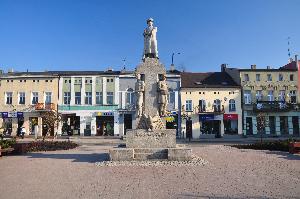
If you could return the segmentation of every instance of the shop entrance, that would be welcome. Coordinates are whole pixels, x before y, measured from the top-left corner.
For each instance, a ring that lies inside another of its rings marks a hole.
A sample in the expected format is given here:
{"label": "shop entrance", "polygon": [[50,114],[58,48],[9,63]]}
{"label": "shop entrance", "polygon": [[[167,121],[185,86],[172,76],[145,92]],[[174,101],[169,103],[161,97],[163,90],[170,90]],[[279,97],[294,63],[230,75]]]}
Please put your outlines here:
{"label": "shop entrance", "polygon": [[221,134],[221,127],[220,129],[221,125],[221,121],[219,120],[204,120],[206,121],[202,121],[202,125],[201,130],[202,134],[215,134],[216,136],[220,136]]}
{"label": "shop entrance", "polygon": [[178,116],[176,115],[172,115],[174,116],[170,116],[166,118],[166,129],[176,129],[176,136],[178,136]]}
{"label": "shop entrance", "polygon": [[63,114],[62,117],[62,135],[70,135],[68,136],[76,135],[80,135],[80,116],[76,116],[76,114]]}
{"label": "shop entrance", "polygon": [[299,123],[298,116],[294,116],[292,117],[293,129],[293,135],[299,135]]}
{"label": "shop entrance", "polygon": [[132,114],[124,114],[124,135],[126,135],[127,128],[128,129],[132,129]]}
{"label": "shop entrance", "polygon": [[96,121],[97,131],[96,135],[99,136],[109,136],[107,135],[113,136],[114,134],[114,117],[112,116],[96,116]]}
{"label": "shop entrance", "polygon": [[38,117],[30,117],[29,120],[29,130],[30,134],[34,134],[33,135],[38,131]]}
{"label": "shop entrance", "polygon": [[7,135],[11,135],[12,133],[12,118],[3,118],[3,126]]}
{"label": "shop entrance", "polygon": [[226,120],[222,121],[224,122],[224,133],[229,135],[233,135],[238,134],[238,121],[236,120]]}
{"label": "shop entrance", "polygon": [[18,118],[18,123],[17,132],[17,136],[19,136],[21,132],[21,127],[22,127],[24,123],[24,119],[25,118],[22,117]]}
{"label": "shop entrance", "polygon": [[280,129],[281,135],[288,135],[288,117],[284,116],[280,116]]}
{"label": "shop entrance", "polygon": [[249,135],[253,135],[253,128],[252,117],[246,117],[246,134]]}

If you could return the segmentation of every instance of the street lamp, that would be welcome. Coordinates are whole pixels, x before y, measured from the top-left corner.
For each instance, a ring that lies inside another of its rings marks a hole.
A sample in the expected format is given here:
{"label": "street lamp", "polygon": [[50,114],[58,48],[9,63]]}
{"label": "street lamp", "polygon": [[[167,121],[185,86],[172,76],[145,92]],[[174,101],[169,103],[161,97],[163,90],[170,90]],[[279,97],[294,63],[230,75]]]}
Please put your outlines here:
{"label": "street lamp", "polygon": [[[171,65],[174,66],[174,57],[175,53],[173,52],[172,55],[172,61]],[[179,56],[180,52],[179,52],[177,53],[176,54],[178,54]]]}

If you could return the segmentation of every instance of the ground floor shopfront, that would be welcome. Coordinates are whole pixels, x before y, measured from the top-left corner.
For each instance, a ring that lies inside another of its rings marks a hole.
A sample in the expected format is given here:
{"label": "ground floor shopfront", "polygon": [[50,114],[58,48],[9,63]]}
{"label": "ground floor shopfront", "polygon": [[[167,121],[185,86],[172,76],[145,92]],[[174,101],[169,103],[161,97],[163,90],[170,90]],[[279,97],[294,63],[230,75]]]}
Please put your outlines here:
{"label": "ground floor shopfront", "polygon": [[246,135],[260,135],[260,134],[272,136],[300,136],[300,113],[296,111],[292,112],[272,112],[262,113],[263,117],[264,117],[265,125],[260,125],[261,119],[257,117],[259,116],[251,111],[245,111],[244,113],[243,124],[243,134]]}
{"label": "ground floor shopfront", "polygon": [[212,114],[197,114],[191,115],[182,121],[182,135],[187,138],[190,136],[192,137],[190,138],[212,137],[222,137],[225,135],[235,135],[242,134],[242,118],[241,114],[216,114],[210,113]]}
{"label": "ground floor shopfront", "polygon": [[119,135],[119,121],[118,112],[112,110],[98,111],[82,110],[77,111],[61,111],[61,121],[58,130],[58,135],[81,136],[110,136]]}
{"label": "ground floor shopfront", "polygon": [[41,114],[41,112],[37,111],[34,111],[30,112],[1,112],[0,125],[0,127],[4,128],[7,134],[14,136],[19,135],[22,126],[23,127],[25,128],[25,135],[36,135],[41,136],[44,134],[48,133],[48,135],[53,136],[55,131],[54,125],[50,127],[43,125],[43,120]]}

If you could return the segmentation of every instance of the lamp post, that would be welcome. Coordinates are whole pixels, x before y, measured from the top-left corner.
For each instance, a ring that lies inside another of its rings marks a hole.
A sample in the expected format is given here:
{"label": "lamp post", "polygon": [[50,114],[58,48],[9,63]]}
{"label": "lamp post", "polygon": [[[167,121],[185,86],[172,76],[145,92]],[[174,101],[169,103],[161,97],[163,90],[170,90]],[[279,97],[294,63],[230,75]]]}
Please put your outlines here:
{"label": "lamp post", "polygon": [[171,65],[174,66],[174,55],[176,54],[180,55],[178,54],[182,54],[180,52],[176,53],[173,52],[172,55],[172,61]]}

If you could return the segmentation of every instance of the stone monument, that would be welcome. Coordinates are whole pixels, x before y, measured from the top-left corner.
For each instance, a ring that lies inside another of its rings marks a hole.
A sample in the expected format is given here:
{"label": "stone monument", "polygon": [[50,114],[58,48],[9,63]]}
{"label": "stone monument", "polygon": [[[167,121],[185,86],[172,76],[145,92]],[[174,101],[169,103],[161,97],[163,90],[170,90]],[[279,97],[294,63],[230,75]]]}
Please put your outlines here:
{"label": "stone monument", "polygon": [[167,103],[168,87],[166,81],[166,70],[163,64],[160,63],[158,57],[156,34],[157,28],[153,26],[153,19],[151,18],[147,20],[148,27],[143,31],[144,43],[143,62],[135,69],[137,81],[135,87],[137,98],[137,104],[136,108],[137,112],[137,129],[128,130],[126,136],[126,148],[110,149],[110,159],[118,161],[162,159],[173,160],[191,160],[192,156],[191,150],[182,146],[180,148],[176,143],[176,129],[166,129],[164,116],[165,118],[167,115]]}

